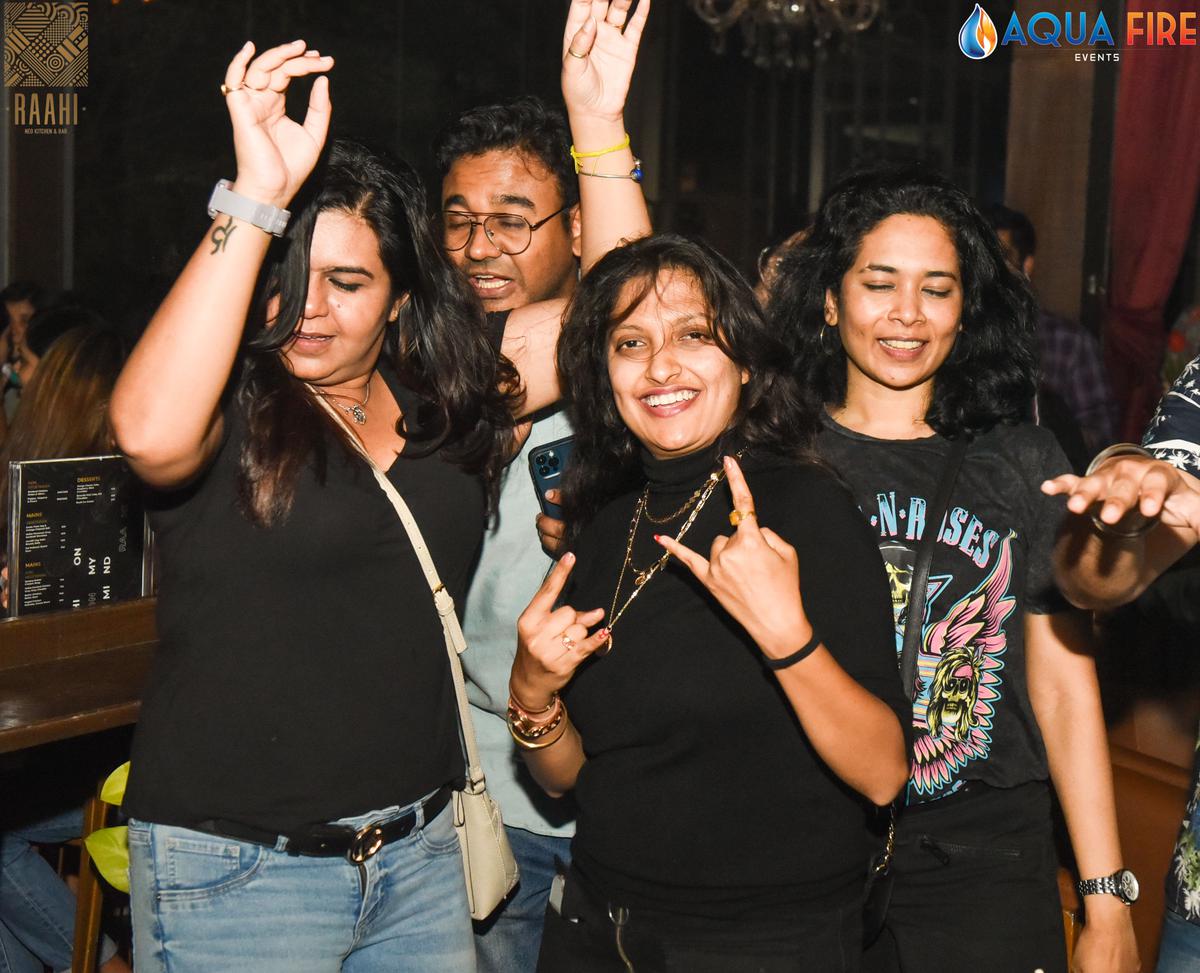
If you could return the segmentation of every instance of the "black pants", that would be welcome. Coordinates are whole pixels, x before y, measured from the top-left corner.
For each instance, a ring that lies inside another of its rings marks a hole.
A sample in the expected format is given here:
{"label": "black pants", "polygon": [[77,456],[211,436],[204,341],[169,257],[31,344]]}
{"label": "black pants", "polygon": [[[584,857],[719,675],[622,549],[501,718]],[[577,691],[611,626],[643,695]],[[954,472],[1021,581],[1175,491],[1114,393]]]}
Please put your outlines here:
{"label": "black pants", "polygon": [[867,954],[863,969],[869,973],[1004,973],[1066,973],[1065,942],[1057,881],[1048,784],[1037,782],[1005,790],[970,784],[965,792],[907,810],[900,818],[893,867],[896,871],[884,933]]}
{"label": "black pants", "polygon": [[564,888],[561,913],[548,906],[537,973],[762,973],[859,973],[861,957],[861,902],[857,899],[837,910],[810,913],[787,921],[682,920],[657,912],[627,910],[609,903],[574,871],[570,871]]}

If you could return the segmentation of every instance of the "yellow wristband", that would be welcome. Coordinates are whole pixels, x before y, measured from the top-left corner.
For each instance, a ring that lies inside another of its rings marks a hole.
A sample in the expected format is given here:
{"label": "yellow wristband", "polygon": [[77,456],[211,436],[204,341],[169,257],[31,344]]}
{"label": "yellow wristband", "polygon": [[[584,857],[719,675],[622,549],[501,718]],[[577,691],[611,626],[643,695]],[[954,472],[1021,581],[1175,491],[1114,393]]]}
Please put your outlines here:
{"label": "yellow wristband", "polygon": [[623,140],[619,143],[613,146],[601,150],[586,152],[579,152],[573,144],[570,148],[570,154],[573,160],[576,174],[581,172],[581,160],[588,158],[598,158],[602,156],[623,150],[630,146],[630,137],[627,133]]}

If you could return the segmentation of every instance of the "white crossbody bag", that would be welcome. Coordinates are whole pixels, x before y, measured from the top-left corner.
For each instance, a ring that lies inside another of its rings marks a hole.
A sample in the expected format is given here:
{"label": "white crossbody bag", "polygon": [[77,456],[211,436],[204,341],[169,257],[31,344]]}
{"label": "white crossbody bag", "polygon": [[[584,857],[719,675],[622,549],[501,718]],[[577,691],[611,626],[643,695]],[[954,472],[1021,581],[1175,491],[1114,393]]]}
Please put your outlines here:
{"label": "white crossbody bag", "polygon": [[[465,785],[452,794],[454,824],[461,848],[470,913],[473,919],[481,920],[489,916],[518,883],[519,871],[504,828],[499,807],[488,794],[472,722],[459,655],[468,648],[452,598],[442,583],[421,532],[406,503],[395,488],[370,457],[357,437],[352,435],[353,444],[369,465],[377,482],[394,507],[407,533],[431,591],[442,625],[454,683],[462,740],[467,762]],[[337,419],[337,414],[323,396],[317,393],[318,401]]]}

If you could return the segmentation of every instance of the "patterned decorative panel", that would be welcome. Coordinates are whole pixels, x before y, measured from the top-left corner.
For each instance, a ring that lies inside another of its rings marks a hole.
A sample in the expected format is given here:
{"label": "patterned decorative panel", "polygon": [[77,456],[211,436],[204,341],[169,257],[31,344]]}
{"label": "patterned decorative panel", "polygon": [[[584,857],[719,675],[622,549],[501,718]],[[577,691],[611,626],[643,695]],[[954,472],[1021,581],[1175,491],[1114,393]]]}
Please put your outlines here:
{"label": "patterned decorative panel", "polygon": [[88,4],[84,2],[4,2],[4,86],[9,87],[85,87],[88,83]]}

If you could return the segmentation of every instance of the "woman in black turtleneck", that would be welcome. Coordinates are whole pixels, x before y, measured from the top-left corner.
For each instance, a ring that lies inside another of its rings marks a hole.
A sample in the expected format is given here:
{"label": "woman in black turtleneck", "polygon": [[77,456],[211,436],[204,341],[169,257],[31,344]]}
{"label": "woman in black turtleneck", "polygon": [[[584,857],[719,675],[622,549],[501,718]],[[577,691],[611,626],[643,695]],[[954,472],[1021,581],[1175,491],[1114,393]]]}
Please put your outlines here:
{"label": "woman in black turtleneck", "polygon": [[583,279],[558,348],[576,444],[565,493],[570,548],[521,619],[509,724],[536,779],[553,795],[573,790],[580,810],[571,869],[551,897],[539,971],[858,970],[861,947],[861,902],[868,861],[879,845],[866,826],[870,806],[889,803],[904,782],[907,768],[903,730],[909,719],[895,664],[889,593],[873,539],[848,493],[809,453],[818,414],[786,371],[790,351],[764,324],[750,288],[724,259],[703,245],[664,235],[638,241],[610,253]]}

